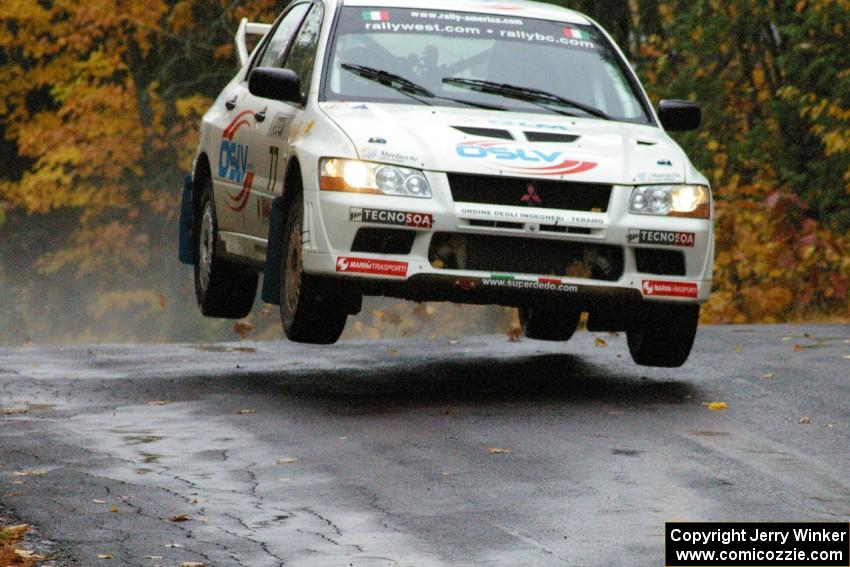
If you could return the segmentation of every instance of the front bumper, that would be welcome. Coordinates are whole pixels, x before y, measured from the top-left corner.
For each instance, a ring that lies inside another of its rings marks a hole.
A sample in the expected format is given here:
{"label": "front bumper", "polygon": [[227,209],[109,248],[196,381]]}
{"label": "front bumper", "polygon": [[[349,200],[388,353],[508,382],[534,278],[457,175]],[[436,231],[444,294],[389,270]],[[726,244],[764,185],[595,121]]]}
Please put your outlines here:
{"label": "front bumper", "polygon": [[[631,186],[613,186],[607,212],[586,212],[533,207],[454,202],[446,174],[429,172],[427,176],[435,197],[423,199],[308,190],[306,197],[304,268],[307,273],[355,280],[366,294],[398,296],[423,301],[434,300],[521,305],[555,299],[587,306],[597,303],[648,301],[702,303],[708,299],[711,289],[714,238],[711,220],[633,215],[627,212]],[[370,247],[366,234],[399,234],[404,242]],[[444,261],[439,244],[451,243],[463,251],[461,260]],[[552,266],[560,257],[564,259],[563,271]]]}

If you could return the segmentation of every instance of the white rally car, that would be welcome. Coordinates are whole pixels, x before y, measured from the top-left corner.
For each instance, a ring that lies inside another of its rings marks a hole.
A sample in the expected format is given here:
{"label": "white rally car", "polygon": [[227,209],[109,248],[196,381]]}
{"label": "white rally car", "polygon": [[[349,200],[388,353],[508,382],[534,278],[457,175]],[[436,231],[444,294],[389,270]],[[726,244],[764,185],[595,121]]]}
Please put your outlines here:
{"label": "white rally car", "polygon": [[[536,340],[568,340],[585,311],[591,331],[626,331],[633,360],[647,366],[680,366],[689,357],[696,331],[700,304],[710,296],[713,254],[712,198],[708,182],[665,131],[697,129],[701,119],[700,107],[685,101],[662,101],[656,113],[621,51],[603,29],[580,13],[544,4],[495,0],[295,0],[273,25],[241,23],[236,43],[243,66],[204,116],[194,170],[185,185],[181,221],[181,260],[194,265],[197,299],[204,316],[238,318],[249,313],[263,272],[263,300],[280,305],[285,334],[293,341],[328,344],[340,338],[348,315],[359,312],[362,295],[518,306],[525,335]],[[249,33],[264,36],[250,55],[245,44]]]}

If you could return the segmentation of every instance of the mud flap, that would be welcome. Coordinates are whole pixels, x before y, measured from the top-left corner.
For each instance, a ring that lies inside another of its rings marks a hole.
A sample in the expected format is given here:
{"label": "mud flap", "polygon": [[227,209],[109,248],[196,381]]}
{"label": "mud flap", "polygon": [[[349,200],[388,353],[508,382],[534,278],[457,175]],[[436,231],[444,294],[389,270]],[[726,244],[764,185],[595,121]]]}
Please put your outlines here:
{"label": "mud flap", "polygon": [[266,263],[264,268],[261,298],[266,304],[280,305],[280,269],[282,258],[282,251],[281,246],[285,220],[285,201],[283,196],[273,199],[268,233]]}
{"label": "mud flap", "polygon": [[179,247],[178,256],[181,263],[188,265],[195,265],[196,261],[191,238],[192,206],[193,181],[191,175],[186,175],[184,179],[180,212],[179,229]]}

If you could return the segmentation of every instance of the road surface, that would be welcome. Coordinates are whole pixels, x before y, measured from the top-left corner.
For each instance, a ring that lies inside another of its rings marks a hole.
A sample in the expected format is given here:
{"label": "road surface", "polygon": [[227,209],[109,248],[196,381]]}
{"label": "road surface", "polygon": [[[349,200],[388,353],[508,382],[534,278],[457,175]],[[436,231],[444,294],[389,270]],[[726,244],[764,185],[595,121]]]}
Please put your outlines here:
{"label": "road surface", "polygon": [[[631,364],[623,337],[579,332],[567,345],[494,337],[342,343],[333,347],[307,347],[283,342],[194,345],[31,347],[0,350],[0,465],[0,514],[35,525],[33,544],[57,557],[53,565],[175,566],[190,560],[211,566],[568,565],[661,565],[665,520],[776,520],[849,521],[850,505],[850,329],[846,326],[701,328],[691,360],[680,370],[645,369]],[[710,402],[724,402],[729,409],[712,412]]]}

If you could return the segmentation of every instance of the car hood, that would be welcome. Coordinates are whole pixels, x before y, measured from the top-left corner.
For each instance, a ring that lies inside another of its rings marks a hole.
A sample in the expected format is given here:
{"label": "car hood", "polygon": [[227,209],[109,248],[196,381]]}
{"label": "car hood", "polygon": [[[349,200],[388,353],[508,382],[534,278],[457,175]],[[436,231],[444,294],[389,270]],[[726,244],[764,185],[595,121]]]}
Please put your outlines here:
{"label": "car hood", "polygon": [[549,178],[612,184],[659,183],[684,182],[690,164],[682,149],[657,127],[610,121],[547,114],[519,113],[460,108],[349,102],[324,102],[319,107],[351,138],[360,159],[394,164],[434,171]]}

